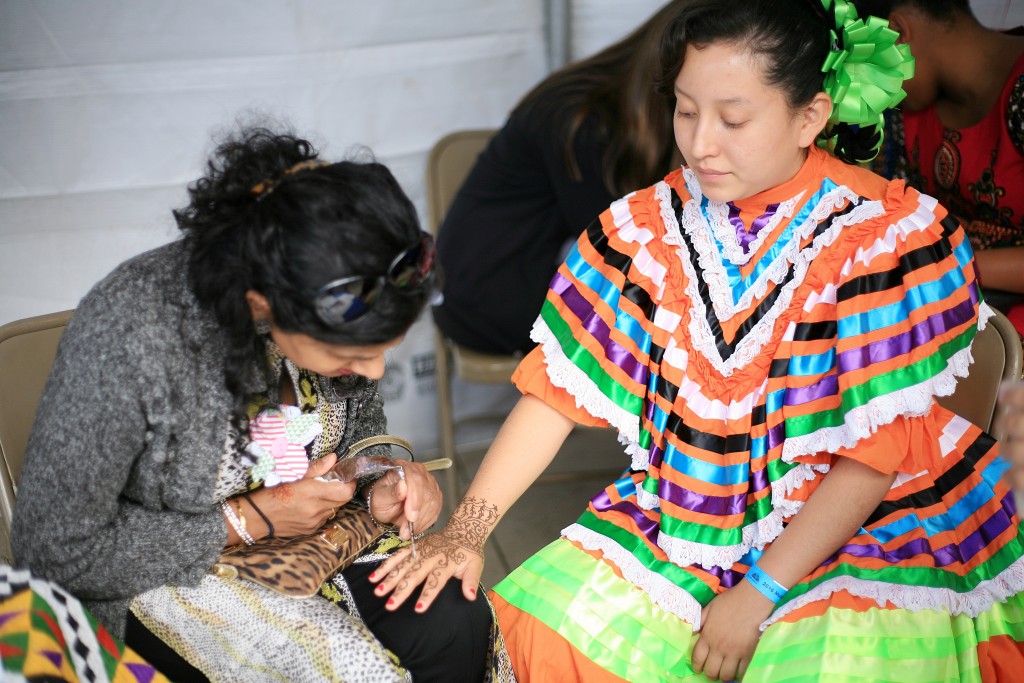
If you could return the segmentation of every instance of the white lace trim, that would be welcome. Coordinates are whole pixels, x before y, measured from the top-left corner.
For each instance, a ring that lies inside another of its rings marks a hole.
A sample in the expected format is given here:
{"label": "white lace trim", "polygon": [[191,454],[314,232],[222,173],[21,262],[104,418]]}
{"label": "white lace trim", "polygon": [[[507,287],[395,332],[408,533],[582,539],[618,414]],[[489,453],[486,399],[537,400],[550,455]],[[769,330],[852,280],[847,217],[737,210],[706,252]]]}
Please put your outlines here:
{"label": "white lace trim", "polygon": [[[666,553],[670,561],[680,566],[696,564],[706,568],[715,567],[728,568],[737,562],[752,548],[762,549],[780,535],[783,529],[783,520],[797,514],[804,502],[787,497],[820,474],[828,471],[828,465],[813,465],[799,464],[780,479],[771,483],[772,511],[766,516],[742,528],[741,543],[729,546],[718,546],[699,543],[678,538],[659,532],[657,543]],[[660,508],[660,498],[638,487],[637,492],[637,503],[642,509],[653,510]]]}
{"label": "white lace trim", "polygon": [[782,460],[792,462],[797,457],[823,452],[833,453],[840,448],[851,448],[858,442],[873,435],[879,428],[891,423],[899,417],[913,417],[926,415],[930,412],[935,396],[945,396],[954,392],[957,378],[967,377],[969,366],[973,361],[970,346],[953,355],[942,372],[916,385],[871,399],[866,404],[850,410],[844,415],[844,424],[840,426],[823,428],[799,437],[787,437],[783,445]]}
{"label": "white lace trim", "polygon": [[792,216],[796,205],[804,197],[805,191],[801,191],[797,196],[780,203],[776,212],[760,230],[754,240],[750,243],[748,251],[744,253],[734,226],[729,218],[731,211],[727,203],[721,202],[709,202],[708,211],[712,219],[710,226],[717,241],[721,244],[723,257],[733,264],[739,266],[746,264],[761,247],[783,220]]}
{"label": "white lace trim", "polygon": [[[737,368],[747,366],[770,340],[776,320],[788,308],[794,292],[802,283],[811,262],[823,249],[831,244],[845,227],[881,215],[883,210],[880,202],[865,202],[852,211],[837,218],[827,230],[815,238],[810,246],[800,250],[801,240],[811,233],[833,208],[841,207],[845,200],[855,200],[859,198],[844,187],[839,187],[824,196],[808,219],[795,233],[780,255],[759,277],[735,305],[731,304],[731,292],[724,269],[712,247],[709,235],[698,227],[701,222],[706,226],[692,199],[684,208],[684,220],[688,222],[687,231],[693,241],[717,317],[725,321],[738,311],[748,309],[754,296],[763,297],[769,281],[777,284],[783,281],[792,262],[793,278],[782,287],[774,305],[739,343],[728,360],[722,359],[706,316],[706,307],[698,292],[697,274],[689,258],[686,244],[679,237],[677,253],[687,278],[686,291],[691,303],[690,317],[688,327],[693,347],[711,362],[722,376],[730,377]],[[656,187],[656,195],[662,203],[662,213],[669,235],[680,235],[680,226],[672,212],[668,185]],[[693,217],[687,212],[698,211]]]}
{"label": "white lace trim", "polygon": [[634,555],[612,540],[579,524],[573,524],[562,530],[562,536],[578,543],[588,550],[602,552],[604,557],[618,568],[625,579],[645,592],[653,603],[663,610],[693,625],[696,630],[700,625],[701,605],[692,595],[660,574],[652,571],[642,564]]}
{"label": "white lace trim", "polygon": [[975,618],[994,604],[1000,602],[1024,590],[1024,558],[1020,558],[993,579],[982,582],[969,593],[959,593],[950,589],[914,586],[867,580],[848,576],[841,576],[825,581],[799,597],[780,606],[761,626],[761,630],[795,610],[816,601],[825,599],[840,590],[845,590],[858,597],[872,599],[881,607],[889,602],[900,608],[916,612],[927,610],[945,611],[955,616],[964,615]]}
{"label": "white lace trim", "polygon": [[639,418],[616,404],[604,394],[600,390],[589,376],[566,356],[557,339],[540,316],[532,327],[531,338],[536,342],[542,345],[548,377],[552,385],[565,390],[573,397],[577,408],[583,408],[596,418],[605,420],[625,438],[624,444],[636,444],[639,439]]}

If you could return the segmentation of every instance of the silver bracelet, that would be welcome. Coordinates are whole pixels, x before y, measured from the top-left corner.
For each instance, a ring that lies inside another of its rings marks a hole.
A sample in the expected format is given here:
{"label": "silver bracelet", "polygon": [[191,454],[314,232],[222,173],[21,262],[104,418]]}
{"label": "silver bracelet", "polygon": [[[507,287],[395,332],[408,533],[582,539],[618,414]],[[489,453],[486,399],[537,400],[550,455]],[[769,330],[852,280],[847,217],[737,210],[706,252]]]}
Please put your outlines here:
{"label": "silver bracelet", "polygon": [[254,538],[248,532],[244,525],[226,500],[221,501],[221,508],[227,519],[238,535],[246,545],[253,545],[255,542]]}

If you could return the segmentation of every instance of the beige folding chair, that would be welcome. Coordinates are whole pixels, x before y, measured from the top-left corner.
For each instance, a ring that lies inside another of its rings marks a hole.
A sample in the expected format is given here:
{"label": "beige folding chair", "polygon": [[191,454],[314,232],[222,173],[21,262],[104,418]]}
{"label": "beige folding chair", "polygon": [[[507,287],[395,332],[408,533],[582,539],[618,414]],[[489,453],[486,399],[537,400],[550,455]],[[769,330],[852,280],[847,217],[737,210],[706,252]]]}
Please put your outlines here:
{"label": "beige folding chair", "polygon": [[1007,379],[1021,379],[1024,365],[1024,349],[1019,335],[1006,316],[996,310],[995,316],[989,319],[984,330],[977,335],[972,346],[973,363],[970,367],[968,377],[959,380],[954,394],[937,399],[939,403],[992,434],[998,440],[1002,435],[994,432],[992,427],[1000,383]]}
{"label": "beige folding chair", "polygon": [[[454,415],[451,380],[453,375],[467,381],[489,384],[507,384],[519,361],[519,357],[485,354],[459,345],[446,337],[435,327],[436,372],[439,409],[439,432],[441,455],[456,461],[456,430],[458,425]],[[442,220],[454,197],[476,160],[496,131],[492,129],[458,131],[444,136],[433,146],[428,157],[426,178],[429,221],[432,232],[437,236]],[[446,497],[453,506],[460,496],[457,468],[452,466],[446,474]]]}
{"label": "beige folding chair", "polygon": [[55,357],[58,342],[73,311],[69,310],[18,320],[0,327],[0,562],[13,563],[10,541],[10,532],[17,486],[27,443],[38,403]]}

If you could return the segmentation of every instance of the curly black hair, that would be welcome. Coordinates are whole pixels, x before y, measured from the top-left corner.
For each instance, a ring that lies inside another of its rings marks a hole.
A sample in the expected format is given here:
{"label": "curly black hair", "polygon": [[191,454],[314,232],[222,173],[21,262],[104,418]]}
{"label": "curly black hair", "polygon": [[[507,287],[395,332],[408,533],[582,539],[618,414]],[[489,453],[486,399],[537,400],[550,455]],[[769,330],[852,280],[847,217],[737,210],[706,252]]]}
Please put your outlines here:
{"label": "curly black hair", "polygon": [[[190,204],[173,212],[189,249],[188,278],[200,305],[212,311],[231,342],[225,369],[226,384],[243,409],[245,399],[241,387],[248,385],[252,370],[266,354],[245,296],[250,289],[264,295],[269,302],[274,325],[285,331],[304,334],[328,343],[351,346],[382,344],[394,340],[406,332],[422,312],[436,285],[436,271],[415,289],[399,289],[388,283],[367,314],[332,328],[317,316],[313,292],[332,280],[353,275],[382,275],[395,257],[422,238],[416,210],[387,167],[374,161],[346,161],[317,165],[292,173],[284,173],[297,164],[318,159],[318,152],[310,142],[290,132],[277,132],[264,127],[243,127],[222,141],[208,160],[206,173],[189,187]],[[261,183],[273,191],[254,192]]]}

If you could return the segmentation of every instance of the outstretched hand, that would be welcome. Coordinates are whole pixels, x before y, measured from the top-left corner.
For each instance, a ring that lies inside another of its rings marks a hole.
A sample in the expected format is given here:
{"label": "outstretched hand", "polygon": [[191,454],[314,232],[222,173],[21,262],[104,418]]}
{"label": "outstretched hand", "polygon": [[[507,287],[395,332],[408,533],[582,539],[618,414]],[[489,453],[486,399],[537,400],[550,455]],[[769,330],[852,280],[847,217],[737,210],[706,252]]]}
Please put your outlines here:
{"label": "outstretched hand", "polygon": [[500,516],[497,507],[480,498],[466,498],[461,501],[446,526],[439,532],[428,534],[416,543],[417,553],[413,556],[411,548],[405,548],[397,552],[370,575],[370,580],[378,584],[374,594],[381,596],[391,593],[385,609],[396,610],[413,592],[418,585],[423,585],[415,608],[417,612],[426,611],[451,577],[461,579],[463,596],[474,601],[484,564],[483,551],[487,537]]}

